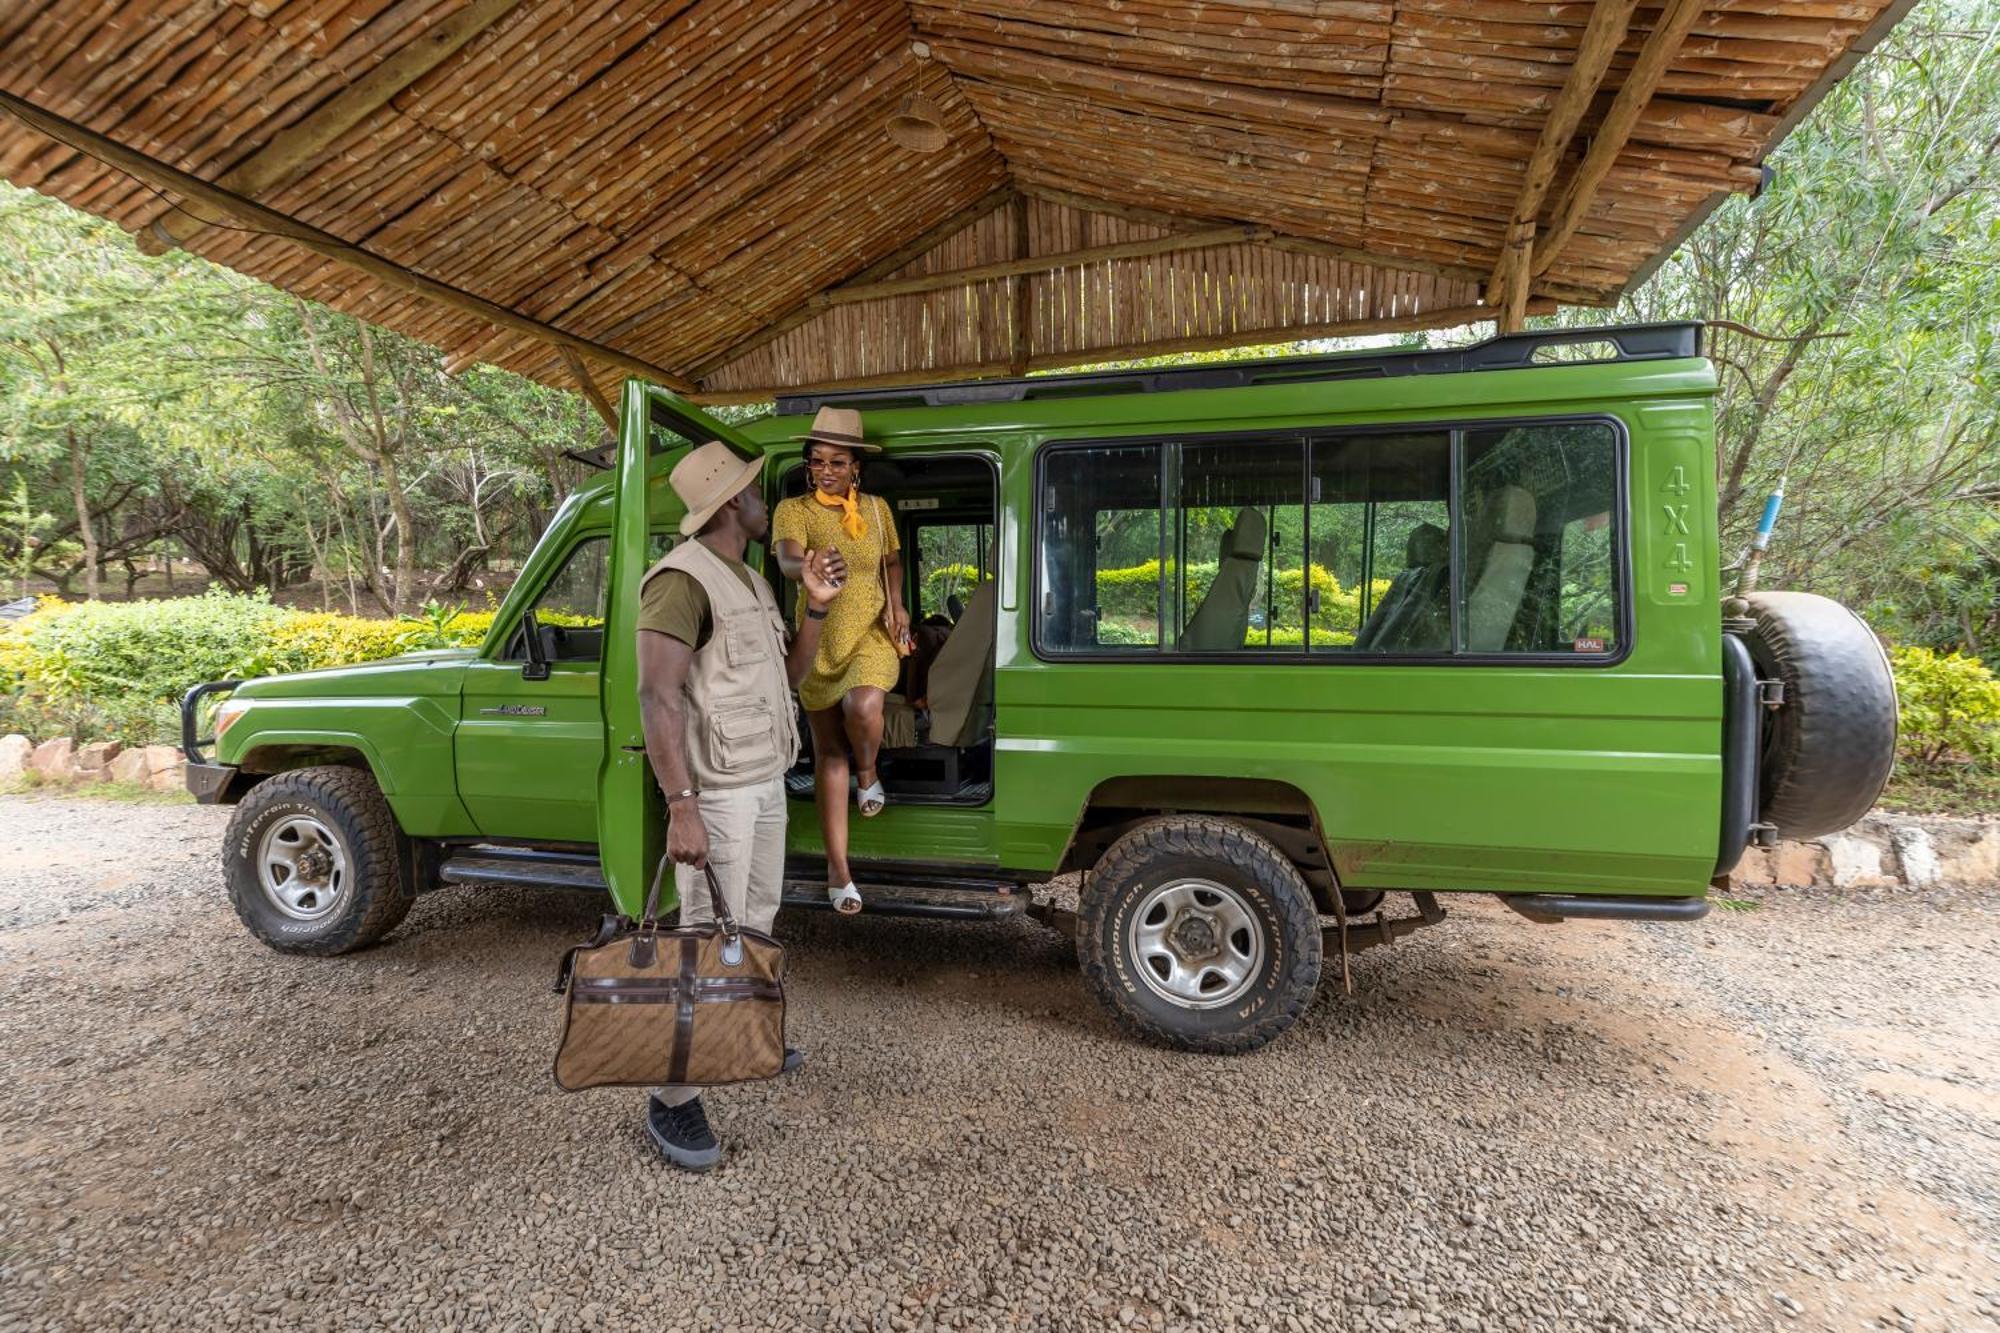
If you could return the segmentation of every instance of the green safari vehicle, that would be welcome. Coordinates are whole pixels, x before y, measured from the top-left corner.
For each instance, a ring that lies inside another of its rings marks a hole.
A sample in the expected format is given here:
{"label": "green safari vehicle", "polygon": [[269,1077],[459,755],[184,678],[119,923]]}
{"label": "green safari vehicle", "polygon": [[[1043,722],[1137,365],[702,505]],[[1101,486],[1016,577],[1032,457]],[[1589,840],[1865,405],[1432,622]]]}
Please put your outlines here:
{"label": "green safari vehicle", "polygon": [[[664,813],[642,749],[633,624],[641,575],[676,536],[681,510],[664,478],[683,449],[711,438],[764,454],[771,500],[803,490],[798,434],[821,404],[858,407],[882,453],[866,460],[862,486],[891,502],[904,552],[905,599],[936,655],[892,702],[886,812],[853,825],[853,863],[871,912],[975,919],[1026,913],[1074,936],[1089,984],[1134,1033],[1187,1050],[1249,1051],[1283,1032],[1308,1005],[1327,958],[1442,920],[1445,893],[1494,893],[1528,920],[1692,921],[1747,845],[1843,828],[1873,804],[1893,761],[1896,699],[1879,643],[1850,611],[1807,593],[1723,594],[1715,510],[1714,376],[1693,323],[1508,335],[1458,350],[1362,353],[781,398],[776,416],[733,429],[658,387],[627,382],[615,465],[569,497],[528,559],[482,647],[191,689],[182,708],[189,788],[203,801],[236,804],[222,858],[233,903],[253,935],[285,952],[341,954],[390,932],[419,893],[446,884],[551,884],[602,891],[633,915],[664,845]],[[790,773],[793,903],[824,907],[809,755]],[[1041,886],[1080,871],[1073,912]]]}

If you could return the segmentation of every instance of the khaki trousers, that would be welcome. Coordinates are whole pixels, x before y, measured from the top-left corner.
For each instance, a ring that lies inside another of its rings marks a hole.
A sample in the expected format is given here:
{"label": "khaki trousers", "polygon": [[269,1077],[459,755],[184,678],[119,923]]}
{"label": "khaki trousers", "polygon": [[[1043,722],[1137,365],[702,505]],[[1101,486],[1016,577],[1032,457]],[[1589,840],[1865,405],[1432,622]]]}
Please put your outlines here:
{"label": "khaki trousers", "polygon": [[[748,787],[703,790],[698,798],[701,817],[709,839],[709,861],[727,906],[743,927],[769,933],[781,901],[785,855],[787,800],[782,774]],[[681,926],[707,924],[713,919],[706,876],[696,867],[675,865]],[[700,1089],[664,1085],[655,1094],[666,1105],[677,1105],[699,1095]]]}

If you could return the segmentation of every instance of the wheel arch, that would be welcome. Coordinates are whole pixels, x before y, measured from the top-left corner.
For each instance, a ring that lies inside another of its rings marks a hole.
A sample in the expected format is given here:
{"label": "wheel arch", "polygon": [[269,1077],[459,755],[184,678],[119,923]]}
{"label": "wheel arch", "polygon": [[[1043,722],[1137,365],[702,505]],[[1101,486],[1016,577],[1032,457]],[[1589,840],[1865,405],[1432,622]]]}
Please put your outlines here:
{"label": "wheel arch", "polygon": [[[1313,800],[1295,784],[1274,779],[1158,774],[1121,776],[1101,782],[1089,793],[1058,867],[1058,873],[1089,870],[1122,835],[1150,819],[1179,814],[1225,815],[1268,840],[1290,859],[1307,884],[1320,911],[1330,914],[1336,912],[1335,897],[1342,890]],[[1364,910],[1349,893],[1348,910]]]}
{"label": "wheel arch", "polygon": [[239,776],[231,781],[231,795],[237,797],[265,778],[296,769],[324,766],[354,767],[367,771],[385,796],[393,796],[397,790],[393,775],[368,739],[358,734],[318,731],[273,730],[256,734],[234,761]]}

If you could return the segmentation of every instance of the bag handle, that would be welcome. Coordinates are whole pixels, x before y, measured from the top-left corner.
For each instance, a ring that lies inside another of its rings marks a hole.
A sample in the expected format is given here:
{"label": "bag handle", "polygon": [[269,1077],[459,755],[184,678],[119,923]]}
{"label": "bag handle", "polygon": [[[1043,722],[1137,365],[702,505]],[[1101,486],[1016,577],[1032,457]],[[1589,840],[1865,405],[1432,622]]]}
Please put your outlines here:
{"label": "bag handle", "polygon": [[[709,891],[712,915],[726,937],[733,941],[740,935],[740,928],[733,914],[729,910],[711,865],[704,864],[703,869]],[[643,907],[640,931],[650,937],[657,934],[659,897],[666,870],[672,859],[663,853]]]}

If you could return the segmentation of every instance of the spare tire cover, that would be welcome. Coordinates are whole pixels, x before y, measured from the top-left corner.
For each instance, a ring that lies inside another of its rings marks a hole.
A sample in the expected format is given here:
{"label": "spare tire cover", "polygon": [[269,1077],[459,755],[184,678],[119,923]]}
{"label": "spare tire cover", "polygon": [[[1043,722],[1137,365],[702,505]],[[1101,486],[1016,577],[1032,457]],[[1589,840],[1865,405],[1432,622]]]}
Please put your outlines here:
{"label": "spare tire cover", "polygon": [[1760,764],[1760,820],[1774,826],[1781,838],[1812,838],[1845,829],[1867,812],[1881,793],[1893,767],[1897,737],[1897,697],[1888,658],[1872,631],[1850,609],[1828,598],[1800,592],[1758,592],[1747,597],[1754,626],[1746,638],[1760,678],[1783,681],[1784,703],[1765,717]]}

